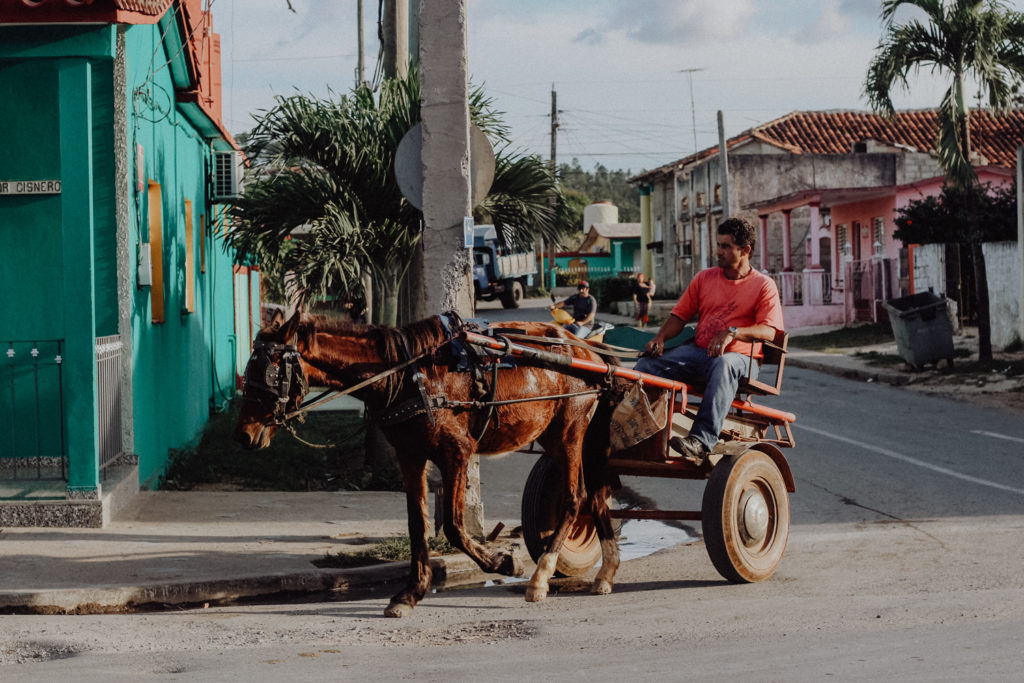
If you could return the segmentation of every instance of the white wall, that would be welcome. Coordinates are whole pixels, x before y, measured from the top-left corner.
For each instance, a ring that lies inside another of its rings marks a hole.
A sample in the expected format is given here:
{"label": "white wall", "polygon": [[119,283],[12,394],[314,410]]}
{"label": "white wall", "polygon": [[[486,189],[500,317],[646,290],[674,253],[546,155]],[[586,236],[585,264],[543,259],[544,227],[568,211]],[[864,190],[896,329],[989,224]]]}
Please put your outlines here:
{"label": "white wall", "polygon": [[926,244],[915,247],[913,253],[913,284],[915,293],[930,291],[938,295],[946,295],[946,283],[945,244]]}
{"label": "white wall", "polygon": [[1021,304],[1018,293],[1020,285],[1021,267],[1016,241],[983,243],[983,248],[987,274],[989,298],[992,346],[995,350],[1003,349],[1019,339],[1018,328],[1021,311]]}

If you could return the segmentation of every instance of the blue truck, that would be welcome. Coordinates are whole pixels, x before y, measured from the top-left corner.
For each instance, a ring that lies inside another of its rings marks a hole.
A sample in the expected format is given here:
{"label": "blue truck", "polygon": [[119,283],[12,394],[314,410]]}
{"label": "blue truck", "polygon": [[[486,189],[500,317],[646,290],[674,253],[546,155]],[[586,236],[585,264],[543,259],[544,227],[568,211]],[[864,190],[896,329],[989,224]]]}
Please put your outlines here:
{"label": "blue truck", "polygon": [[533,277],[537,270],[536,255],[534,251],[514,251],[507,247],[499,247],[495,225],[479,225],[474,227],[473,259],[474,291],[475,299],[487,301],[499,299],[505,309],[518,308],[528,286],[533,285]]}

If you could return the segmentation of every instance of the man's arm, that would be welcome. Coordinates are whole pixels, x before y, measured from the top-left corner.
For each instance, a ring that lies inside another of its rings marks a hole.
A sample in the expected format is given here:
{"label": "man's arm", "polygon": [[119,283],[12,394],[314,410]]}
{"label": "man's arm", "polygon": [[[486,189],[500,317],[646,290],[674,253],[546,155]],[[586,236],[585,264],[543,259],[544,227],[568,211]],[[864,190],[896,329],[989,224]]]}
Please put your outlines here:
{"label": "man's arm", "polygon": [[549,310],[558,309],[564,308],[569,301],[571,297],[561,301],[555,302],[550,306],[549,305]]}
{"label": "man's arm", "polygon": [[577,324],[585,326],[591,324],[594,320],[596,315],[597,305],[596,298],[590,295],[589,299],[590,305],[590,310],[587,316],[581,321],[577,321]]}
{"label": "man's arm", "polygon": [[674,315],[670,315],[652,340],[648,342],[645,348],[647,354],[652,357],[656,357],[660,356],[664,349],[666,342],[672,339],[682,332],[685,326],[686,322]]}

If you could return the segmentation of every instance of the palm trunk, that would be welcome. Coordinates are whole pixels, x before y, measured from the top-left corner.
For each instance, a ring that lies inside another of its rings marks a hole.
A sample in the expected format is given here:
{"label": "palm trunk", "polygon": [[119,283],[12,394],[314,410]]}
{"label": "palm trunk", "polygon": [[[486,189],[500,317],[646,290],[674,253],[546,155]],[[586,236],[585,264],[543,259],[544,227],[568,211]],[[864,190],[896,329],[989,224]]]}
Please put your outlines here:
{"label": "palm trunk", "polygon": [[976,309],[978,318],[979,360],[992,360],[991,334],[987,279],[987,273],[981,239],[978,235],[970,242],[976,288],[975,295]]}
{"label": "palm trunk", "polygon": [[391,269],[375,269],[374,274],[373,299],[373,325],[392,326],[397,326],[398,308],[398,298],[401,287],[401,283],[397,279],[397,274],[393,273]]}

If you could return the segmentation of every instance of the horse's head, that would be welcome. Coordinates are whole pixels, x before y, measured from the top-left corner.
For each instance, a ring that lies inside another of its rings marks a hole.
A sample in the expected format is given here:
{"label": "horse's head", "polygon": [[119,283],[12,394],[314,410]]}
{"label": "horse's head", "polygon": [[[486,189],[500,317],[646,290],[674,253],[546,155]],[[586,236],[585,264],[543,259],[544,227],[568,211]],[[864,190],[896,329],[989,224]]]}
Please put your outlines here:
{"label": "horse's head", "polygon": [[268,446],[275,431],[284,424],[285,415],[299,408],[308,389],[308,383],[302,368],[298,350],[293,343],[301,316],[299,311],[283,325],[275,324],[260,331],[253,344],[253,350],[245,370],[243,388],[243,402],[233,437],[248,449],[264,448]]}

